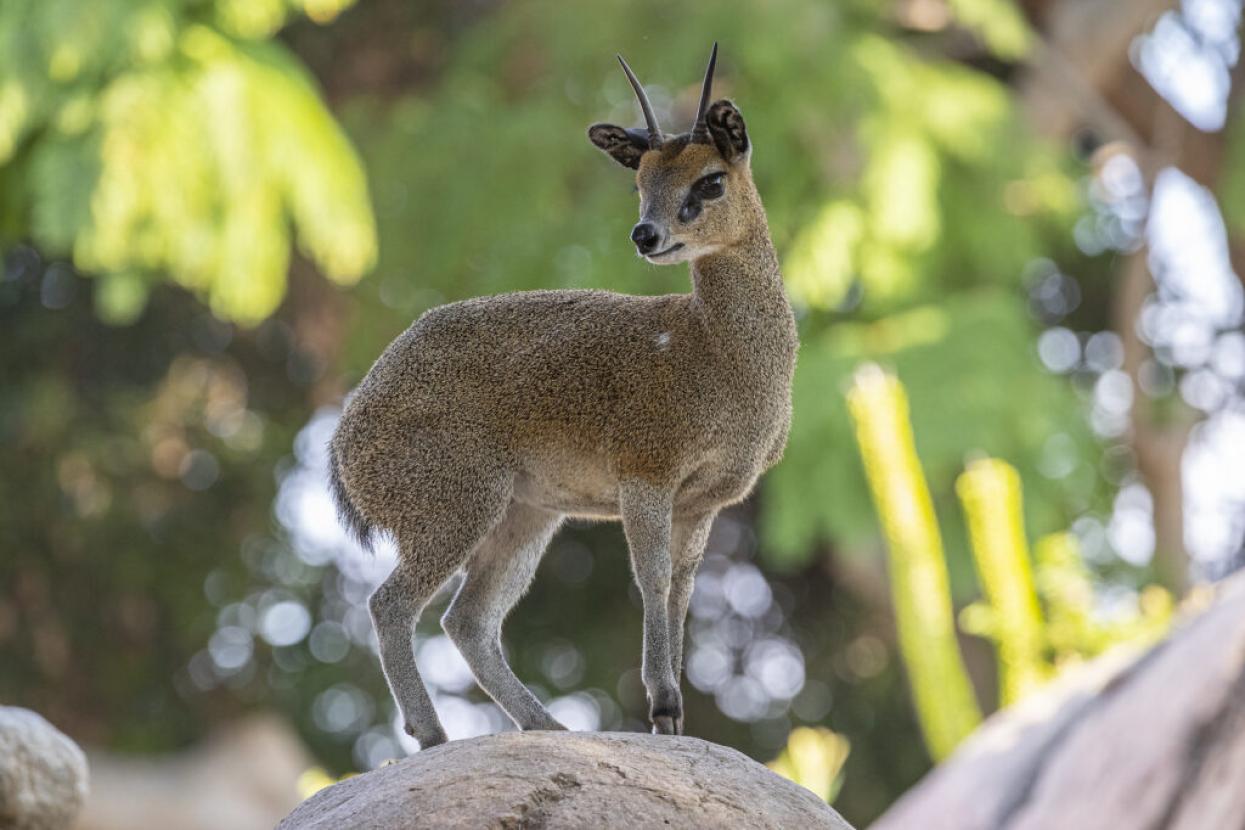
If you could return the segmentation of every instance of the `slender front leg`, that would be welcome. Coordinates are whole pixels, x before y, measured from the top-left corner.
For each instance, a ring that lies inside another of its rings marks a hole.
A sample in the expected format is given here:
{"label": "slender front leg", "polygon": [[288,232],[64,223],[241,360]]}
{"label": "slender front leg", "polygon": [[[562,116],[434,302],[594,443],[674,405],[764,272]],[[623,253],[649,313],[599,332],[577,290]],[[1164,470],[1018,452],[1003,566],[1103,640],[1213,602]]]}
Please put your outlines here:
{"label": "slender front leg", "polygon": [[[677,684],[681,682],[683,663],[683,645],[687,612],[694,585],[694,577],[702,560],[706,544],[716,512],[705,515],[674,519],[672,538],[672,580],[668,609],[672,670]],[[682,721],[676,724],[678,733],[682,734]]]}
{"label": "slender front leg", "polygon": [[620,494],[620,507],[636,580],[641,592],[644,610],[644,633],[642,677],[648,695],[653,731],[659,734],[676,734],[677,725],[682,719],[682,701],[672,667],[670,641],[669,603],[672,575],[672,562],[670,553],[672,496],[670,492],[643,482],[624,482]]}

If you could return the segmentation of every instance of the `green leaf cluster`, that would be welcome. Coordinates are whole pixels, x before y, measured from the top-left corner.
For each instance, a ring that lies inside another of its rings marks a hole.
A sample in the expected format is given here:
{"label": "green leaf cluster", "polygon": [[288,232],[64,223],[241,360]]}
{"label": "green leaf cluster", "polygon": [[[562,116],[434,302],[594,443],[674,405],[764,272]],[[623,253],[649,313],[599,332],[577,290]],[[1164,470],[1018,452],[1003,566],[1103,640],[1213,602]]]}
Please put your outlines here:
{"label": "green leaf cluster", "polygon": [[[1119,643],[1150,643],[1165,633],[1171,618],[1172,596],[1153,584],[1137,594],[1137,607],[1104,619],[1074,535],[1063,531],[1039,540],[1036,567],[1031,559],[1023,517],[1022,481],[1014,466],[998,458],[981,457],[969,462],[956,481],[983,599],[966,607],[959,617],[963,630],[992,640],[997,654],[999,705],[1005,707],[1035,691],[1062,667]],[[888,574],[900,649],[925,743],[936,760],[946,758],[980,722],[980,711],[958,646],[945,551],[915,441],[904,384],[872,363],[857,368],[846,396],[857,443],[888,551]]]}
{"label": "green leaf cluster", "polygon": [[[794,421],[786,459],[766,479],[763,532],[767,550],[778,562],[798,566],[815,551],[818,540],[833,540],[846,553],[871,550],[877,525],[852,438],[852,426],[842,394],[857,364],[874,359],[895,370],[908,391],[918,451],[935,494],[935,504],[953,550],[965,550],[958,522],[945,521],[956,510],[952,486],[968,454],[978,452],[1013,460],[1027,483],[1026,524],[1044,533],[1064,528],[1073,517],[1099,503],[1104,485],[1093,462],[1097,447],[1083,419],[1077,394],[1066,382],[1042,371],[1033,348],[1033,331],[1022,304],[1007,292],[994,289],[953,295],[941,303],[916,307],[872,322],[840,322],[803,342],[794,391]],[[967,576],[967,557],[952,558],[953,575]]]}
{"label": "green leaf cluster", "polygon": [[0,243],[28,237],[46,254],[71,256],[78,270],[101,277],[95,296],[99,313],[111,322],[132,322],[143,309],[152,284],[168,279],[202,296],[220,318],[254,325],[271,314],[284,296],[292,240],[331,280],[351,284],[370,268],[375,256],[375,233],[366,182],[356,156],[300,64],[280,44],[265,41],[294,10],[329,20],[348,0],[286,0],[195,2],[188,0],[17,0],[0,7],[0,185],[6,194],[0,205]]}
{"label": "green leaf cluster", "polygon": [[[611,55],[622,51],[650,90],[664,124],[677,131],[694,109],[708,44],[723,43],[716,92],[741,106],[756,148],[752,160],[790,292],[802,315],[803,344],[796,381],[795,423],[785,462],[765,480],[762,499],[763,554],[773,563],[797,568],[826,540],[858,551],[877,539],[842,400],[845,373],[866,357],[895,365],[910,388],[937,504],[954,506],[952,484],[965,452],[978,449],[1019,459],[1028,478],[1051,447],[1076,457],[1071,479],[1042,479],[1029,498],[1032,526],[1054,530],[1098,497],[1098,478],[1086,459],[1096,451],[1068,385],[1044,373],[1032,349],[1037,326],[1027,316],[1023,272],[1033,259],[1070,253],[1070,226],[1081,203],[1073,166],[1058,152],[1037,142],[1020,122],[1008,86],[989,74],[928,55],[894,34],[892,22],[873,4],[824,5],[792,0],[671,7],[660,3],[556,4],[539,0],[506,7],[459,39],[437,85],[398,101],[355,98],[342,113],[373,180],[381,248],[375,277],[355,290],[357,325],[349,346],[348,371],[358,378],[389,339],[429,306],[474,295],[546,287],[599,287],[646,294],[686,290],[685,274],[638,263],[627,236],[636,216],[631,177],[588,144],[584,130],[590,122],[639,123],[634,97]],[[957,562],[952,577],[968,573],[967,559]]]}

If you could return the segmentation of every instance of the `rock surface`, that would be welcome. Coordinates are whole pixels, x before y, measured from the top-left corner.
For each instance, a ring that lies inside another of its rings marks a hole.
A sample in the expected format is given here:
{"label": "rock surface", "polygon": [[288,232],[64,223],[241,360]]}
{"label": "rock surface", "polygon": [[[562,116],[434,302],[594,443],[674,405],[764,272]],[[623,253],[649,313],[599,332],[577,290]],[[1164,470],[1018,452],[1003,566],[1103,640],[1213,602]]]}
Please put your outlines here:
{"label": "rock surface", "polygon": [[302,804],[280,824],[278,830],[416,830],[420,828],[546,828],[713,828],[783,828],[851,830],[848,824],[816,796],[736,751],[694,738],[624,733],[527,732],[499,734],[445,744],[326,788]]}
{"label": "rock surface", "polygon": [[1175,628],[1165,641],[1142,653],[1112,653],[1068,674],[1047,689],[992,717],[947,760],[912,789],[872,826],[871,830],[1012,830],[1128,828],[1187,830],[1245,828],[1245,627],[1245,573],[1222,583],[1213,606]]}
{"label": "rock surface", "polygon": [[87,791],[87,767],[84,754],[74,742],[36,713],[20,708],[0,706],[0,827],[13,830],[61,830],[69,827],[80,809]]}
{"label": "rock surface", "polygon": [[143,827],[164,830],[269,830],[301,801],[298,785],[300,775],[315,763],[296,733],[282,718],[257,713],[232,723],[195,746],[169,755],[129,757],[111,753],[90,752],[91,791],[73,830],[138,830]]}

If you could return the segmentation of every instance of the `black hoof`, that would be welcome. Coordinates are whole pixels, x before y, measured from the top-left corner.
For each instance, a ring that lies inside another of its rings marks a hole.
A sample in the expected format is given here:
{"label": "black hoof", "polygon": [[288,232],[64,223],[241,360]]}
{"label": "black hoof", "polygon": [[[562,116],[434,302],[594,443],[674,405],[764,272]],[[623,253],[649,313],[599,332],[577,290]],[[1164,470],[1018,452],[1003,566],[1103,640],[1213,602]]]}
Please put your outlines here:
{"label": "black hoof", "polygon": [[442,730],[438,730],[430,734],[419,734],[413,725],[408,723],[404,725],[405,733],[419,742],[421,751],[447,742],[447,737]]}
{"label": "black hoof", "polygon": [[670,706],[652,710],[651,717],[653,734],[670,735],[683,735],[683,716],[681,710]]}

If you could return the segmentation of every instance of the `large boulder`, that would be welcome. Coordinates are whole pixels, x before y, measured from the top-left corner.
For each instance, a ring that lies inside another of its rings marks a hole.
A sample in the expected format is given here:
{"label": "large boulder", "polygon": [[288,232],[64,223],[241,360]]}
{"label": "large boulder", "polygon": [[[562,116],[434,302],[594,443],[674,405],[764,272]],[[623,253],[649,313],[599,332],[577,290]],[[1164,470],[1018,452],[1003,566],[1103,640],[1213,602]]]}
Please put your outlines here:
{"label": "large boulder", "polygon": [[629,733],[513,732],[448,743],[331,786],[304,802],[280,824],[278,830],[416,830],[420,828],[494,828],[498,830],[579,828],[635,830],[648,827],[709,828],[784,828],[850,830],[850,826],[818,797],[736,751],[698,739]]}
{"label": "large boulder", "polygon": [[1065,674],[1048,688],[995,715],[873,825],[871,830],[1013,830],[1125,828],[1164,828],[1178,830],[1245,827],[1245,615],[1245,576],[1244,572],[1219,585],[1215,601],[1207,610],[1175,627],[1167,639],[1146,651],[1118,651]]}
{"label": "large boulder", "polygon": [[74,742],[36,713],[20,708],[0,706],[0,827],[13,830],[62,830],[69,827],[80,809],[87,790],[87,767],[84,754]]}

